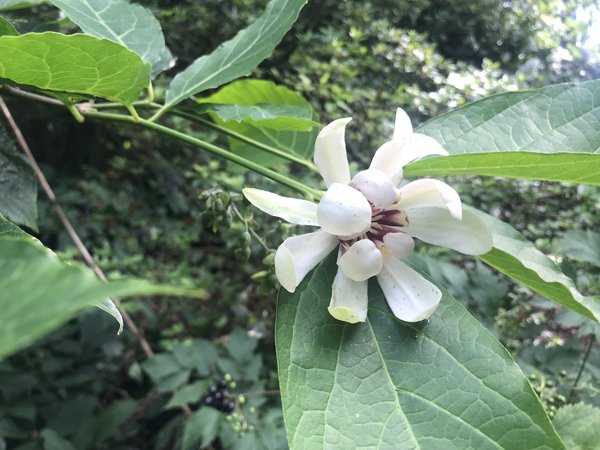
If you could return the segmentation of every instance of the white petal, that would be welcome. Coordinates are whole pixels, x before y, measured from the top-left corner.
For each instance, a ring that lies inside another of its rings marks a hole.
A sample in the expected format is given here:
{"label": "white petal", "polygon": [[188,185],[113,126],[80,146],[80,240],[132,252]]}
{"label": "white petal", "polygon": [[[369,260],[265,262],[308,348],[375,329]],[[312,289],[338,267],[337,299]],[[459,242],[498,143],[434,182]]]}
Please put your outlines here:
{"label": "white petal", "polygon": [[293,224],[303,225],[318,226],[317,219],[317,204],[304,200],[285,197],[267,191],[245,187],[242,191],[247,200],[256,207],[267,214],[281,218]]}
{"label": "white petal", "polygon": [[462,220],[455,219],[446,208],[424,207],[411,209],[409,215],[409,224],[404,231],[419,239],[431,244],[447,247],[468,255],[480,255],[492,250],[492,235],[486,224],[474,214],[466,210],[463,210]]}
{"label": "white petal", "polygon": [[350,185],[359,191],[372,203],[381,207],[386,207],[391,205],[395,201],[397,194],[395,185],[385,173],[376,169],[369,169],[360,172],[353,178]]}
{"label": "white petal", "polygon": [[408,257],[413,250],[415,245],[413,239],[410,235],[400,232],[396,233],[389,233],[384,236],[383,241],[384,247],[392,256],[396,258],[401,259]]}
{"label": "white petal", "polygon": [[430,316],[434,312],[442,297],[442,293],[437,287],[427,280],[414,270],[396,258],[391,258],[385,262],[381,273],[377,277],[379,284],[392,311],[398,319],[408,322],[415,322],[423,320]]}
{"label": "white petal", "polygon": [[368,300],[368,283],[365,281],[354,281],[344,275],[339,269],[333,281],[332,290],[332,295],[328,311],[335,318],[339,320],[351,323],[364,322],[367,316]]}
{"label": "white petal", "polygon": [[333,183],[325,193],[317,207],[317,220],[319,225],[327,232],[331,234],[348,238],[356,237],[370,229],[372,212],[371,207],[364,195],[350,186],[337,183]]}
{"label": "white petal", "polygon": [[395,124],[393,136],[393,140],[403,139],[408,137],[413,134],[413,130],[410,118],[405,111],[401,108],[397,108],[395,120]]}
{"label": "white petal", "polygon": [[381,251],[377,248],[373,242],[367,239],[363,239],[356,242],[338,259],[337,263],[339,267],[347,277],[355,281],[363,281],[377,274],[381,271],[383,261]]}
{"label": "white petal", "polygon": [[397,184],[402,179],[402,168],[410,162],[421,157],[433,154],[448,156],[448,154],[437,141],[428,136],[417,134],[413,134],[404,139],[394,140],[384,143],[376,152],[370,166],[371,169],[378,169],[384,172]]}
{"label": "white petal", "polygon": [[333,121],[322,129],[316,139],[315,145],[314,160],[327,187],[334,183],[348,184],[350,180],[350,173],[348,164],[345,140],[345,125],[353,119],[349,118],[344,118]]}
{"label": "white petal", "polygon": [[290,292],[294,292],[296,288],[307,274],[324,258],[334,249],[339,242],[337,238],[323,231],[318,231],[288,238],[279,247],[275,255],[275,272],[278,280],[285,289]]}
{"label": "white petal", "polygon": [[[462,204],[458,193],[452,187],[441,181],[433,179],[421,179],[411,182],[400,188],[400,200],[398,204],[399,209],[407,210],[417,207],[434,207],[447,208],[455,219],[461,220],[462,214]],[[409,221],[410,219],[410,211],[409,213]]]}

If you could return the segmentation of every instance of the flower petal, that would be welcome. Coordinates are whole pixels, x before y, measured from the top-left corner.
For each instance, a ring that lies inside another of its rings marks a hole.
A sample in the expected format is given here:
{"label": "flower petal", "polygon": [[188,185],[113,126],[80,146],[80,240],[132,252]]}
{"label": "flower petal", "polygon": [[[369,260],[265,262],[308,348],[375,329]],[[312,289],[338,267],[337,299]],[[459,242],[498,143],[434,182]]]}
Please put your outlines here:
{"label": "flower petal", "polygon": [[386,261],[381,272],[377,277],[379,284],[392,311],[398,319],[408,322],[417,322],[425,319],[433,313],[442,298],[442,293],[438,288],[414,270],[399,260],[392,257]]}
{"label": "flower petal", "polygon": [[447,247],[468,255],[480,255],[486,253],[492,249],[492,235],[486,224],[474,214],[466,210],[463,210],[462,220],[455,219],[446,208],[426,207],[411,209],[409,215],[409,225],[404,228],[405,232],[428,243],[441,246]]}
{"label": "flower petal", "polygon": [[462,216],[462,204],[459,194],[451,187],[442,181],[433,179],[421,179],[411,182],[400,188],[400,200],[398,204],[399,209],[407,210],[417,207],[436,207],[447,208],[453,217],[460,220]]}
{"label": "flower petal", "polygon": [[392,256],[396,258],[401,259],[408,257],[413,251],[415,246],[413,238],[409,235],[405,233],[400,232],[396,233],[389,233],[384,236],[383,241],[384,247]]}
{"label": "flower petal", "polygon": [[356,242],[338,259],[337,263],[342,272],[349,278],[355,281],[363,281],[379,273],[382,267],[382,252],[377,248],[373,242],[367,239],[363,239]]}
{"label": "flower petal", "polygon": [[317,220],[319,225],[328,233],[346,238],[352,238],[358,236],[370,229],[372,212],[370,204],[363,194],[350,186],[337,183],[333,183],[325,193],[317,207]]}
{"label": "flower petal", "polygon": [[361,192],[371,203],[384,208],[393,204],[397,196],[397,191],[393,182],[386,174],[379,170],[375,169],[369,169],[357,173],[352,180],[350,186]]}
{"label": "flower petal", "polygon": [[407,138],[413,134],[413,129],[410,118],[405,111],[401,108],[397,108],[395,120],[395,124],[393,136],[393,140],[397,140]]}
{"label": "flower petal", "polygon": [[296,288],[307,274],[311,270],[336,247],[339,239],[321,230],[318,231],[288,238],[278,248],[275,255],[275,269],[276,277],[284,288],[290,292],[294,292]]}
{"label": "flower petal", "polygon": [[338,270],[333,282],[332,289],[332,295],[328,311],[335,318],[339,320],[351,323],[364,322],[367,316],[368,302],[368,283],[365,281],[355,281],[345,276],[341,270]]}
{"label": "flower petal", "polygon": [[253,205],[262,211],[272,216],[281,218],[291,223],[301,225],[318,226],[317,219],[317,204],[304,200],[285,197],[267,191],[251,188],[244,188],[242,191],[247,200]]}
{"label": "flower petal", "polygon": [[448,156],[448,154],[434,138],[419,134],[413,134],[403,139],[393,140],[385,143],[377,150],[371,162],[370,169],[377,169],[382,171],[388,175],[396,185],[402,179],[402,168],[410,162],[421,157],[433,154]]}
{"label": "flower petal", "polygon": [[323,179],[327,187],[334,183],[348,184],[350,180],[350,173],[348,164],[345,140],[345,125],[353,119],[349,118],[343,118],[334,121],[323,128],[318,135],[315,143],[314,162],[318,168]]}

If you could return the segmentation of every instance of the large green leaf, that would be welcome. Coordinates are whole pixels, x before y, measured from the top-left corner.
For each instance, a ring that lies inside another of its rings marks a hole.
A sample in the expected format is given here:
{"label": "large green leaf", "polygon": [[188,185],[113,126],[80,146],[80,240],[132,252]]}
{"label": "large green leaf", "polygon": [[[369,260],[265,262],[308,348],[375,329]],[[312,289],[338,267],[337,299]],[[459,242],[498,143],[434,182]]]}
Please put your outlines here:
{"label": "large green leaf", "polygon": [[335,257],[331,257],[310,274],[293,295],[280,291],[276,328],[276,339],[281,391],[286,426],[291,449],[315,448],[434,449],[560,449],[564,448],[530,385],[506,350],[453,298],[445,292],[440,305],[429,321],[415,324],[399,322],[391,313],[376,282],[369,284],[370,302],[367,322],[353,325],[337,321],[327,313],[332,281],[336,270]]}
{"label": "large green leaf", "polygon": [[482,153],[454,155],[424,159],[412,163],[405,168],[404,173],[407,177],[471,174],[490,176],[499,176],[511,178],[531,179],[600,185],[600,153],[593,154],[581,153],[557,153],[553,154],[528,152],[499,152],[495,153]]}
{"label": "large green leaf", "polygon": [[478,257],[497,270],[509,276],[542,295],[593,320],[600,321],[600,298],[594,297],[584,297],[578,292],[572,280],[561,272],[559,267],[546,255],[541,252],[530,242],[511,226],[487,214],[472,208],[467,209],[477,214],[491,229],[493,237],[493,250]]}
{"label": "large green leaf", "polygon": [[589,230],[585,231],[574,231],[566,232],[558,241],[558,243],[563,252],[570,258],[580,261],[583,261],[600,267],[600,233],[599,233]]}
{"label": "large green leaf", "polygon": [[0,332],[0,359],[31,343],[35,339],[59,326],[87,306],[98,304],[110,296],[127,296],[139,294],[155,294],[192,295],[199,296],[201,292],[187,291],[170,287],[153,285],[143,280],[121,280],[104,283],[97,279],[91,270],[79,264],[71,264],[61,261],[58,256],[38,243],[24,239],[4,237],[0,239],[0,310],[2,310]]}
{"label": "large green leaf", "polygon": [[232,39],[224,43],[213,52],[198,59],[189,67],[174,78],[167,91],[165,109],[169,108],[185,99],[208,89],[215,88],[240,77],[249,75],[254,68],[261,62],[270,55],[297,18],[302,7],[306,4],[307,0],[271,0],[262,16],[245,29],[241,31]]}
{"label": "large green leaf", "polygon": [[[596,100],[600,94],[600,79],[586,82],[555,85],[536,90],[503,93],[477,101],[431,120],[416,130],[437,139],[451,155],[462,155],[416,162],[407,167],[406,173],[414,175],[421,174],[430,169],[437,174],[465,173],[600,184],[600,103]],[[541,154],[558,154],[550,158]],[[523,152],[519,156],[508,152]]]}
{"label": "large green leaf", "polygon": [[553,420],[555,426],[557,431],[567,445],[569,450],[596,450],[600,442],[600,409],[586,404],[581,403],[579,404],[562,406],[557,412]]}
{"label": "large green leaf", "polygon": [[153,73],[157,74],[168,68],[172,58],[166,46],[160,23],[156,19],[150,10],[136,4],[130,4],[128,0],[48,0],[59,8],[87,34],[101,38],[105,38],[118,43],[139,54],[144,61],[152,66]]}
{"label": "large green leaf", "polygon": [[[197,107],[202,108],[207,107],[202,103],[213,103],[225,105],[241,105],[241,108],[259,105],[263,107],[267,104],[276,107],[292,107],[301,112],[306,127],[307,119],[314,123],[318,123],[318,118],[315,112],[302,96],[282,86],[278,86],[269,81],[259,80],[241,80],[230,84],[209,97],[202,99]],[[306,131],[278,129],[274,129],[273,125],[280,128],[287,126],[295,119],[291,118],[279,118],[270,123],[264,124],[259,120],[247,118],[240,123],[233,120],[225,121],[220,112],[216,111],[211,114],[216,123],[242,135],[292,154],[308,159],[312,154],[314,147],[314,142],[318,133],[318,128],[312,126]],[[283,161],[283,159],[260,150],[255,147],[230,137],[229,143],[233,151],[240,154],[249,159],[267,165],[272,165]]]}
{"label": "large green leaf", "polygon": [[205,104],[206,108],[224,122],[231,122],[244,123],[261,128],[265,128],[282,131],[308,131],[320,125],[312,119],[313,112],[308,104],[302,105],[281,105],[263,104],[259,103],[251,105],[227,104]]}
{"label": "large green leaf", "polygon": [[106,98],[129,105],[137,99],[141,90],[149,85],[150,77],[150,66],[144,63],[137,54],[120,45],[108,40],[80,34],[74,35],[66,35],[50,32],[45,33],[31,33],[19,36],[0,36],[0,78],[6,78],[16,83],[34,86],[44,90],[86,94]]}
{"label": "large green leaf", "polygon": [[33,170],[24,154],[18,150],[13,139],[0,121],[0,214],[12,221],[35,230],[38,215],[37,206],[37,183]]}

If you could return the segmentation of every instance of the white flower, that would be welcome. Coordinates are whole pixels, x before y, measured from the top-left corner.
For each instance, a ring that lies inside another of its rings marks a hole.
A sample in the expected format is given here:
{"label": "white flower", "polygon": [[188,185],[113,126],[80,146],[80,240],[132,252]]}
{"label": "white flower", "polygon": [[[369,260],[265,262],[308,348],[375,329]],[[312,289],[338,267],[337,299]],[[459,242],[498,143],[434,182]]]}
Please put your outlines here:
{"label": "white flower", "polygon": [[277,250],[275,257],[275,275],[286,290],[292,293],[309,272],[338,245],[338,270],[333,282],[331,301],[328,310],[337,319],[352,323],[365,321],[367,314],[367,280],[375,275],[394,315],[403,321],[414,322],[430,317],[443,296],[439,289],[402,261],[414,248],[413,236],[431,244],[445,246],[469,255],[483,254],[492,249],[492,235],[483,222],[470,212],[462,210],[461,201],[456,191],[440,180],[422,179],[397,187],[402,178],[404,166],[415,159],[431,154],[448,155],[439,143],[428,136],[414,133],[408,115],[400,107],[397,111],[393,138],[377,150],[369,168],[357,174],[351,180],[344,138],[345,127],[351,118],[338,119],[326,126],[318,135],[315,146],[314,160],[328,188],[318,204],[303,200],[284,197],[265,191],[249,188],[243,190],[244,195],[255,206],[265,212],[294,224],[321,227],[316,231],[286,239]]}

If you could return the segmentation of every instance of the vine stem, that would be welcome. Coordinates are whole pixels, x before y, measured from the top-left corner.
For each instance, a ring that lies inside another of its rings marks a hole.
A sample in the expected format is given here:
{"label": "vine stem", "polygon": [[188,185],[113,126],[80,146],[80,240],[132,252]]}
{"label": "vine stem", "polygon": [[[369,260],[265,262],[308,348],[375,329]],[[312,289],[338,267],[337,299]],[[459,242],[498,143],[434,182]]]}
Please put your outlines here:
{"label": "vine stem", "polygon": [[[15,136],[20,147],[27,157],[41,186],[63,226],[86,263],[93,271],[100,280],[107,283],[107,278],[83,242],[67,217],[56,196],[33,154],[27,142],[2,97],[0,97],[0,107],[10,126]],[[143,351],[147,358],[153,358],[155,355],[150,345],[126,310],[122,306],[120,302],[117,298],[111,297],[127,325],[136,337]],[[187,404],[183,404],[182,409],[187,416],[192,415],[192,411]]]}
{"label": "vine stem", "polygon": [[139,121],[128,115],[90,111],[85,111],[84,115],[91,118],[115,122],[122,122],[140,126],[157,131],[161,133],[207,151],[242,166],[276,182],[288,187],[303,195],[308,199],[321,198],[322,192],[316,189],[308,187],[302,183],[288,177],[222,148],[202,140],[149,120],[140,118]]}
{"label": "vine stem", "polygon": [[584,356],[582,363],[580,367],[576,378],[569,394],[569,401],[571,401],[583,372],[584,369],[596,339],[596,335],[592,334],[588,343]]}

